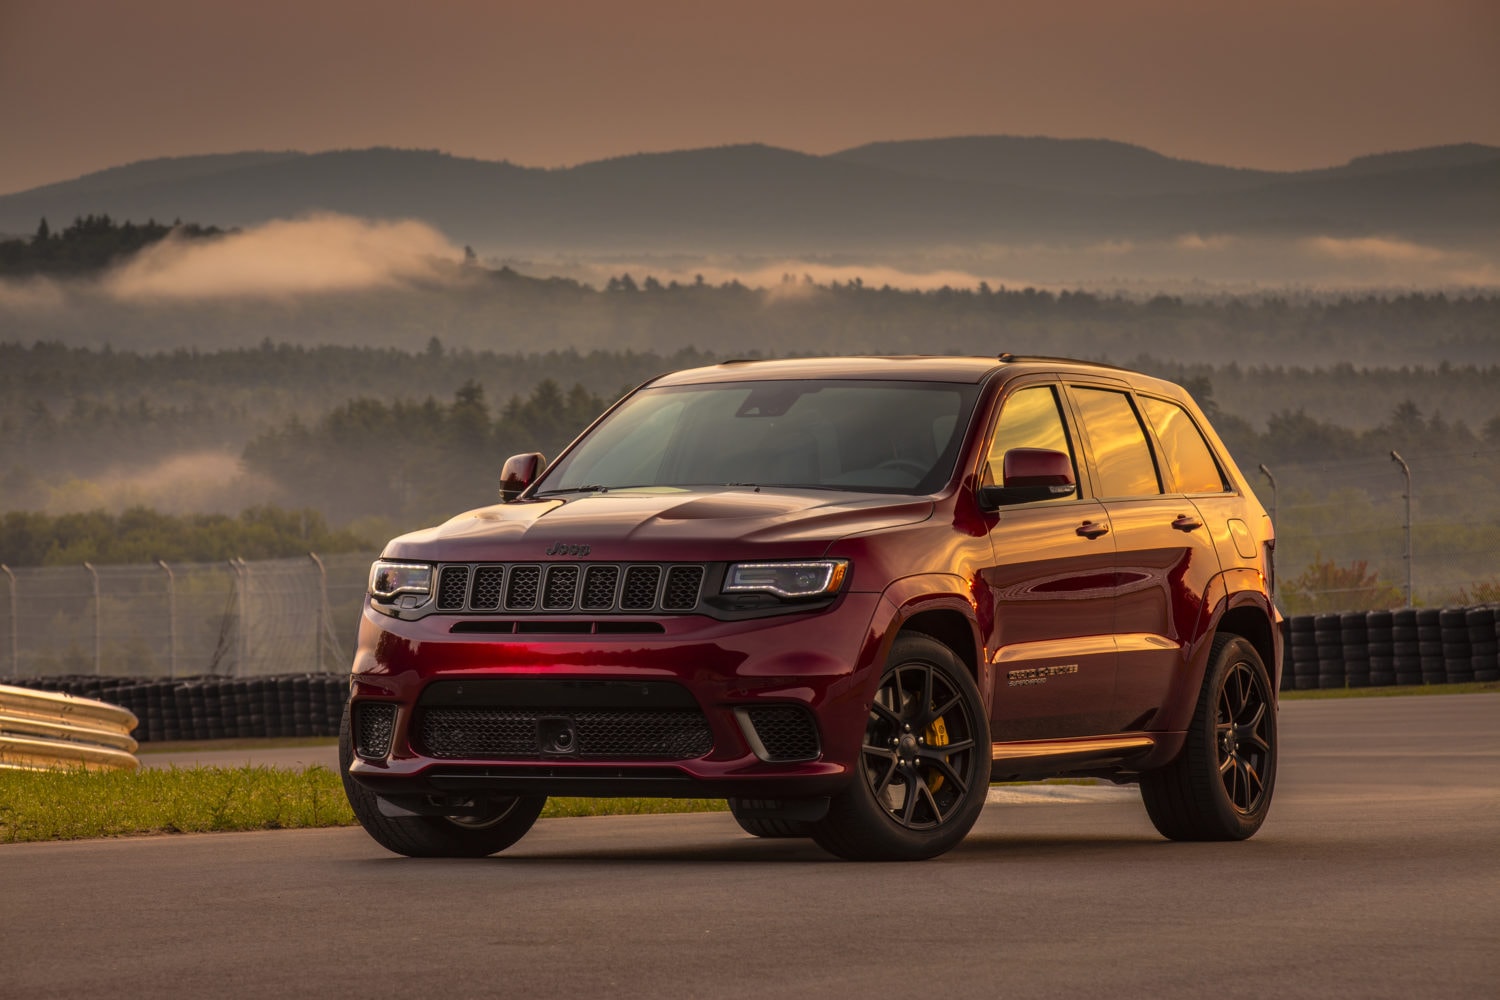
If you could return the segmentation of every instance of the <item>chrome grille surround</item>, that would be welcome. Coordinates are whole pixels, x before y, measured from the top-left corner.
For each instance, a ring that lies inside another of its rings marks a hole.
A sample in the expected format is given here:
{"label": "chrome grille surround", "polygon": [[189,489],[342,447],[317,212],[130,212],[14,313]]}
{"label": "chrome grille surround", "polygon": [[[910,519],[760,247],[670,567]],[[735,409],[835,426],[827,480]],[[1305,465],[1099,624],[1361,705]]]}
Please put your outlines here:
{"label": "chrome grille surround", "polygon": [[698,610],[708,572],[705,563],[516,563],[439,563],[437,611],[464,614],[689,614]]}

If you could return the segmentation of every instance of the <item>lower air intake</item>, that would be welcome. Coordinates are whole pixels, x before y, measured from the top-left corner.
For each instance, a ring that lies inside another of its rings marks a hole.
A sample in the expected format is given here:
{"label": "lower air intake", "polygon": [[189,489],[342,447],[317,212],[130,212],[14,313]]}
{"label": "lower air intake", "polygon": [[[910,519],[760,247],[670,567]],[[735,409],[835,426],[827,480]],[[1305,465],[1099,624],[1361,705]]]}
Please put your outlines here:
{"label": "lower air intake", "polygon": [[794,706],[751,707],[744,712],[764,750],[764,759],[773,762],[789,762],[815,760],[820,754],[819,738],[815,722],[807,710]]}
{"label": "lower air intake", "polygon": [[356,703],[353,708],[354,749],[357,756],[367,760],[384,760],[390,753],[393,737],[396,708],[395,704],[374,702]]}
{"label": "lower air intake", "polygon": [[[705,718],[697,709],[642,710],[574,710],[463,708],[433,707],[422,710],[417,735],[422,752],[439,759],[500,760],[536,759],[556,756],[556,729],[563,724],[572,730],[569,755],[581,759],[684,760],[702,757],[712,749],[713,739]],[[543,732],[547,733],[551,744],[544,755]]]}

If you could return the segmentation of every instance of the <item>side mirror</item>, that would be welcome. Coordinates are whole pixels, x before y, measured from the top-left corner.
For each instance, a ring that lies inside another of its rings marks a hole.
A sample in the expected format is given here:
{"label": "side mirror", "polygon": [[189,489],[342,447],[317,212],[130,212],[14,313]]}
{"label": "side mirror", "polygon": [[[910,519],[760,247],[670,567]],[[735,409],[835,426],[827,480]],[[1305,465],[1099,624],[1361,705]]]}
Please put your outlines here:
{"label": "side mirror", "polygon": [[508,503],[514,501],[522,491],[537,479],[545,466],[545,457],[539,453],[526,453],[512,456],[505,461],[501,475],[499,495],[502,503]]}
{"label": "side mirror", "polygon": [[1055,499],[1072,495],[1077,490],[1071,459],[1064,453],[1047,449],[1015,448],[1005,452],[1003,459],[1003,485],[983,487],[979,492],[980,503],[985,509],[993,510],[1005,505]]}

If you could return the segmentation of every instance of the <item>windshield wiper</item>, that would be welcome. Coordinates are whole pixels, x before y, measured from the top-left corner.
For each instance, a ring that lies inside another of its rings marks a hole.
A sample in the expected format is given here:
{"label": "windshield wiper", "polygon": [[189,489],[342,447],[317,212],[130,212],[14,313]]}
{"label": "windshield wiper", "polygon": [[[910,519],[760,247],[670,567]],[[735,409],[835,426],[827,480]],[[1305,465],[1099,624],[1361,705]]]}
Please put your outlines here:
{"label": "windshield wiper", "polygon": [[562,488],[537,492],[533,496],[540,497],[571,493],[604,493],[609,491],[610,487],[596,484],[590,484],[567,488]]}

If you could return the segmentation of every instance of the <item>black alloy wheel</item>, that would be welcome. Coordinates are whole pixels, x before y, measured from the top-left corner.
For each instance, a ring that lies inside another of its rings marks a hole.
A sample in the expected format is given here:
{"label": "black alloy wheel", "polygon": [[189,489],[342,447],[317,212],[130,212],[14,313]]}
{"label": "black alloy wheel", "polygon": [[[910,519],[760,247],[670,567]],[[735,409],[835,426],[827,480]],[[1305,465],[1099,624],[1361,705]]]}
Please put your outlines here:
{"label": "black alloy wheel", "polygon": [[828,851],[853,860],[921,860],[950,850],[968,833],[984,803],[989,784],[990,754],[988,722],[972,677],[950,649],[928,636],[912,634],[898,637],[871,703],[856,773],[848,789],[832,801],[827,818],[812,825],[812,836]]}
{"label": "black alloy wheel", "polygon": [[1252,815],[1271,791],[1266,779],[1271,757],[1271,717],[1274,713],[1254,671],[1247,662],[1238,661],[1233,664],[1220,689],[1216,711],[1215,725],[1219,773],[1228,799],[1241,815]]}

